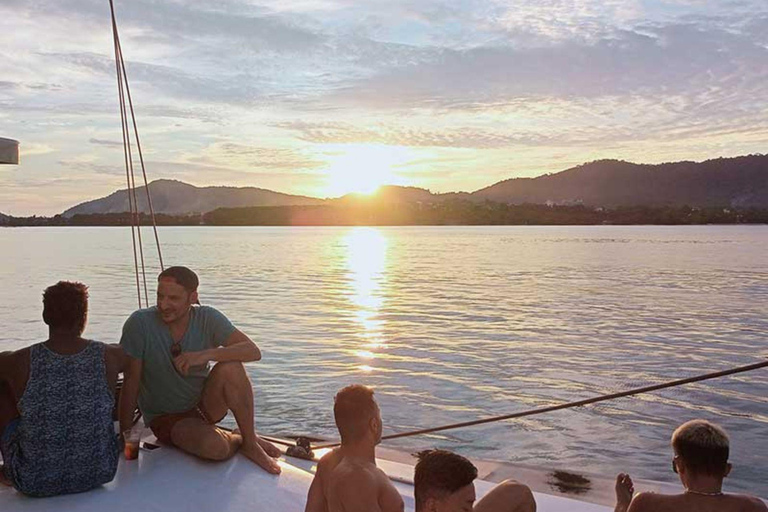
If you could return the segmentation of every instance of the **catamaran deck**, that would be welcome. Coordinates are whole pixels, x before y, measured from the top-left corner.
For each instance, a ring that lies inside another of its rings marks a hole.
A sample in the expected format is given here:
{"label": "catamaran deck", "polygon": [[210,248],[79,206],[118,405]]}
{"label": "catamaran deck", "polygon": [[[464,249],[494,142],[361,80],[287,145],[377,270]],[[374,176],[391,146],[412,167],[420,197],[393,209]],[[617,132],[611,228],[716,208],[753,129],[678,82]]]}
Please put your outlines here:
{"label": "catamaran deck", "polygon": [[[26,497],[7,487],[0,488],[0,509],[4,512],[46,512],[54,509],[75,512],[164,512],[186,510],[225,512],[303,512],[308,489],[313,477],[314,462],[286,457],[281,461],[283,472],[278,476],[269,475],[239,454],[230,461],[217,463],[201,461],[176,450],[162,447],[154,450],[141,449],[139,459],[135,461],[121,460],[115,480],[101,488],[82,494],[40,499]],[[536,491],[534,486],[534,492],[539,512],[601,512],[613,510],[612,506],[594,504]],[[407,511],[414,511],[412,479],[413,465],[379,458],[378,464],[391,478],[404,499]],[[485,480],[477,480],[476,485],[478,496],[483,495],[496,484]],[[490,469],[499,470],[493,463],[480,463],[481,477]],[[602,493],[591,496],[601,499]]]}

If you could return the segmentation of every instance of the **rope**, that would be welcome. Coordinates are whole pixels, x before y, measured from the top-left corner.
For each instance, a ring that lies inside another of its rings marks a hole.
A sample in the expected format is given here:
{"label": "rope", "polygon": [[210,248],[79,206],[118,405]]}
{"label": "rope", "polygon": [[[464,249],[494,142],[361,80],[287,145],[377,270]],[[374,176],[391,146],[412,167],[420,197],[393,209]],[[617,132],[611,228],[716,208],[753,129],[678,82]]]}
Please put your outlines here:
{"label": "rope", "polygon": [[[141,266],[141,273],[144,291],[145,305],[149,305],[148,291],[146,279],[146,266],[143,251],[143,247],[140,212],[136,193],[135,176],[133,161],[133,154],[131,149],[130,130],[127,119],[127,112],[125,100],[125,94],[129,92],[127,81],[127,76],[119,38],[116,28],[116,22],[113,18],[114,37],[117,59],[119,64],[118,69],[118,80],[121,90],[121,120],[125,126],[127,137],[127,149],[131,183],[128,190],[130,204],[132,195],[133,208],[132,213],[132,230],[135,223],[138,242],[138,249]],[[138,133],[134,131],[135,134],[138,138]],[[125,93],[122,92],[125,86]],[[139,306],[141,309],[141,302]]]}
{"label": "rope", "polygon": [[130,213],[131,217],[131,231],[135,271],[138,304],[140,309],[142,308],[141,290],[139,276],[137,246],[134,219],[136,207],[134,207],[133,198],[131,192],[131,174],[129,162],[130,148],[130,141],[126,119],[123,85],[120,69],[120,65],[121,55],[119,49],[119,39],[114,9],[113,0],[109,0],[112,21],[113,37],[117,78],[122,133],[128,195]]}
{"label": "rope", "polygon": [[128,122],[128,107],[130,112],[144,183],[161,270],[164,270],[164,266],[154,210],[151,197],[147,176],[129,84],[117,27],[114,5],[114,0],[109,0],[112,25],[119,98],[127,183],[127,189],[131,221],[131,229],[134,257],[134,264],[139,308],[142,308],[141,287],[139,276],[139,262],[140,260],[145,303],[149,306],[149,300],[141,225],[141,214],[136,193],[135,175],[133,163],[133,153],[131,148],[130,129]]}
{"label": "rope", "polygon": [[[562,404],[558,405],[532,409],[516,413],[424,429],[395,434],[382,437],[382,440],[388,440],[432,433],[442,431],[468,427],[511,419],[514,419],[582,406],[614,399],[646,393],[654,391],[712,379],[768,367],[768,360],[761,362],[717,372],[710,373],[630,390]],[[340,446],[341,442],[323,444],[311,447],[315,449],[330,448]]]}
{"label": "rope", "polygon": [[156,219],[150,192],[141,146],[129,85],[120,43],[118,37],[117,45],[120,55],[120,60],[122,64],[123,79],[127,96],[133,124],[138,154],[139,156],[147,200],[151,218],[161,271],[164,270],[164,266],[157,228]]}

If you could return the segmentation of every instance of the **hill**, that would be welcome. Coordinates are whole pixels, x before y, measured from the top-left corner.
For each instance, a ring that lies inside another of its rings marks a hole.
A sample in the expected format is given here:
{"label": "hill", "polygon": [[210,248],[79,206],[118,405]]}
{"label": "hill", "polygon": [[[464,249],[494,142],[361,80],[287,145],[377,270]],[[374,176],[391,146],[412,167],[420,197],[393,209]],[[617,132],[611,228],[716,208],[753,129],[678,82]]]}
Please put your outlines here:
{"label": "hill", "polygon": [[699,163],[687,161],[654,165],[636,164],[618,160],[602,160],[581,165],[558,173],[532,178],[517,178],[500,182],[471,194],[474,200],[487,200],[509,204],[580,204],[605,207],[636,206],[674,206],[686,205],[700,207],[768,207],[768,155],[750,155],[741,157],[714,159]]}
{"label": "hill", "polygon": [[[157,180],[148,184],[155,213],[178,215],[203,213],[220,208],[229,208],[259,206],[277,206],[322,204],[325,200],[301,196],[295,196],[253,187],[198,187],[175,180]],[[71,208],[61,214],[69,219],[75,215],[120,213],[130,211],[128,192],[125,188],[102,198],[85,202]],[[139,212],[148,213],[149,209],[146,198],[145,186],[136,189]]]}
{"label": "hill", "polygon": [[[291,195],[253,187],[198,187],[175,180],[160,180],[149,183],[155,213],[173,215],[203,214],[221,208],[333,205],[396,204],[410,203],[437,204],[450,200],[467,200],[479,203],[489,201],[508,204],[577,205],[612,208],[625,207],[675,207],[768,208],[768,155],[750,155],[736,158],[720,158],[698,163],[687,161],[654,165],[637,164],[619,160],[602,160],[588,163],[556,173],[532,178],[518,178],[506,180],[474,192],[434,194],[428,190],[414,187],[384,186],[372,195],[350,194],[331,200]],[[80,204],[63,212],[63,216],[119,213],[129,211],[127,190],[120,190],[108,196]],[[137,192],[140,212],[148,212],[145,192],[142,186]]]}

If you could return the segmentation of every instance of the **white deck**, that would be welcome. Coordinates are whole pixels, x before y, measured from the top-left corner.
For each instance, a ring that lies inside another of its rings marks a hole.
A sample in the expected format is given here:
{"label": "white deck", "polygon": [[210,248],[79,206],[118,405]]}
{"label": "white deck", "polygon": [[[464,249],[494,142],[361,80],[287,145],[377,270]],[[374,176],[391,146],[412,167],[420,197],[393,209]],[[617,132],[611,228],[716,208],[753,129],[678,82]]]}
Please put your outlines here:
{"label": "white deck", "polygon": [[[48,512],[52,510],[64,510],[68,512],[164,512],[191,510],[223,512],[303,512],[308,489],[312,479],[311,462],[290,458],[281,462],[284,472],[279,476],[269,475],[240,455],[227,462],[211,463],[198,460],[173,449],[161,448],[151,451],[142,448],[138,461],[121,461],[115,481],[88,493],[47,498],[28,498],[5,486],[0,486],[0,509],[4,512]],[[539,512],[605,512],[611,508],[534,492]],[[413,512],[413,487],[408,483],[412,477],[413,467],[406,464],[380,460],[379,464],[393,479],[405,502],[407,511]],[[478,497],[484,495],[494,484],[483,481],[476,481]]]}

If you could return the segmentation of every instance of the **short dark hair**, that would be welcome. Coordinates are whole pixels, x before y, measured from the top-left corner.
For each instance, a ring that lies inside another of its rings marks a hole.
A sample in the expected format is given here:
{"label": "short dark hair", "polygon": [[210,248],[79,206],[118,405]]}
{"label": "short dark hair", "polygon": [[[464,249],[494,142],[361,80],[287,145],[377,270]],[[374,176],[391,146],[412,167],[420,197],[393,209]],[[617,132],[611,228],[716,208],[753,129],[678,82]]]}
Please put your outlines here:
{"label": "short dark hair", "polygon": [[374,390],[364,385],[356,384],[341,389],[336,395],[334,401],[334,418],[341,437],[342,442],[355,442],[363,437],[370,419],[375,415],[378,407],[374,398]]}
{"label": "short dark hair", "polygon": [[426,501],[430,498],[441,499],[472,483],[478,476],[477,468],[466,458],[450,451],[438,449],[424,450],[416,454],[418,461],[415,467],[414,482],[415,510],[418,512],[426,505]]}
{"label": "short dark hair", "polygon": [[671,443],[676,455],[683,461],[686,467],[694,474],[703,474],[718,477],[725,476],[729,455],[729,439],[727,434],[721,427],[704,420],[691,420],[678,427],[672,435]]}
{"label": "short dark hair", "polygon": [[199,279],[195,272],[188,268],[183,266],[173,266],[167,268],[160,273],[158,277],[158,280],[165,278],[172,278],[180,285],[184,287],[187,292],[190,293],[197,291],[199,284]]}
{"label": "short dark hair", "polygon": [[88,304],[88,287],[80,282],[59,281],[58,283],[45,289],[43,296],[43,320],[50,328],[76,331],[78,335],[82,333],[87,322]]}

